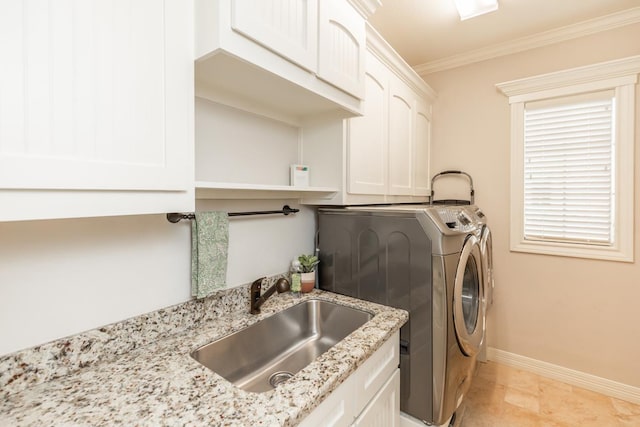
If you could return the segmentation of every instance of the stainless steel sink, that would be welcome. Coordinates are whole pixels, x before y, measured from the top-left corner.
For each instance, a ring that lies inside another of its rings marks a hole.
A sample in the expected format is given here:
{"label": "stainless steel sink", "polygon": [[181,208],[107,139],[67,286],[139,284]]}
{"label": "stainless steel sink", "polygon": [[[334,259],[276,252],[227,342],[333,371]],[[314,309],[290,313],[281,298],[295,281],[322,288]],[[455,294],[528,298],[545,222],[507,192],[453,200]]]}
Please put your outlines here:
{"label": "stainless steel sink", "polygon": [[193,358],[243,390],[255,392],[269,391],[295,374],[352,332],[372,318],[372,314],[364,311],[322,300],[310,299],[293,306],[248,327],[203,346],[191,353]]}

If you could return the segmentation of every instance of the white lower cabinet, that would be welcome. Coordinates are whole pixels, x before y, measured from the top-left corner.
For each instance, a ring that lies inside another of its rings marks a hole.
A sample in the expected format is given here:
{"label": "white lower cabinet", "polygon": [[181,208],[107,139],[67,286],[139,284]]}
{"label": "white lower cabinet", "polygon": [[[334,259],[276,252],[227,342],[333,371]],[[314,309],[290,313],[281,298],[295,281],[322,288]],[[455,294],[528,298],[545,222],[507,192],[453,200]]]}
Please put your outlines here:
{"label": "white lower cabinet", "polygon": [[303,427],[375,426],[386,427],[394,427],[399,426],[400,416],[399,401],[400,383],[399,368],[399,332],[397,332],[360,367],[323,401],[315,410],[299,424]]}
{"label": "white lower cabinet", "polygon": [[397,368],[396,370],[372,400],[357,418],[352,426],[363,427],[398,427],[400,424],[400,372]]}
{"label": "white lower cabinet", "polygon": [[355,404],[354,395],[354,384],[348,380],[342,384],[330,395],[308,416],[298,425],[301,427],[329,427],[350,426],[354,419]]}

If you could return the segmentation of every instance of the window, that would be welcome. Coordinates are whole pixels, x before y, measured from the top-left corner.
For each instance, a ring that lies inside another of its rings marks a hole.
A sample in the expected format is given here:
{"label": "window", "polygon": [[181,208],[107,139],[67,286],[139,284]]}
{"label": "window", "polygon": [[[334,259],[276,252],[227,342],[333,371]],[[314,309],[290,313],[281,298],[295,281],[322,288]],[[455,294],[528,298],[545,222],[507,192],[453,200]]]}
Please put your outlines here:
{"label": "window", "polygon": [[625,59],[499,84],[498,88],[510,98],[511,110],[511,250],[525,252],[633,262],[633,183],[635,86],[640,68],[640,56]]}
{"label": "window", "polygon": [[608,91],[544,101],[525,103],[523,163],[524,173],[524,237],[528,240],[610,245],[614,243],[613,228],[615,213],[615,164],[614,160],[615,140],[613,133],[615,116],[614,105],[615,97],[613,91]]}

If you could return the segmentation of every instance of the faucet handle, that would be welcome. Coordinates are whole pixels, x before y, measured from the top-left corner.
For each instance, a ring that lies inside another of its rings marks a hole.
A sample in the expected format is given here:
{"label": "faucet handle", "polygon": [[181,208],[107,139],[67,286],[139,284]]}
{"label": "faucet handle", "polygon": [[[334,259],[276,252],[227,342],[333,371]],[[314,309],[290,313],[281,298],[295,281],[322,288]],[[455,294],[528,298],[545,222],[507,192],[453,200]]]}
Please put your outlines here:
{"label": "faucet handle", "polygon": [[278,293],[281,293],[290,291],[291,289],[289,281],[285,278],[281,278],[276,282],[275,286]]}
{"label": "faucet handle", "polygon": [[262,281],[266,278],[264,277],[257,279],[251,284],[250,291],[250,314],[256,314],[260,313],[260,308],[259,310],[261,295],[261,291]]}
{"label": "faucet handle", "polygon": [[267,277],[262,277],[258,279],[257,279],[252,283],[251,288],[253,292],[255,290],[260,291],[261,289],[262,281]]}

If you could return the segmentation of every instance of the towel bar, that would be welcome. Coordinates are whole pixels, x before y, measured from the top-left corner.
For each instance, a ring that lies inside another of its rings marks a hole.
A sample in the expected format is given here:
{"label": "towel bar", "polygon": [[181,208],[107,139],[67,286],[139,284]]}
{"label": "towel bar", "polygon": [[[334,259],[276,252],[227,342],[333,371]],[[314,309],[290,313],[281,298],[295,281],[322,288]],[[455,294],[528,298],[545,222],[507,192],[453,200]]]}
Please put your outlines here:
{"label": "towel bar", "polygon": [[[292,208],[288,205],[284,205],[281,210],[259,211],[237,212],[232,212],[228,213],[228,217],[243,216],[261,215],[276,214],[282,214],[286,216],[290,214],[299,212],[300,209]],[[166,216],[168,221],[172,223],[176,223],[182,220],[182,219],[191,220],[195,218],[195,213],[167,213]]]}

